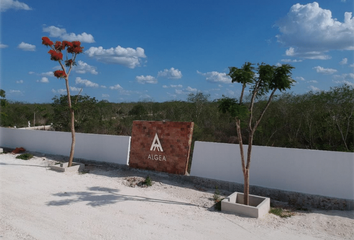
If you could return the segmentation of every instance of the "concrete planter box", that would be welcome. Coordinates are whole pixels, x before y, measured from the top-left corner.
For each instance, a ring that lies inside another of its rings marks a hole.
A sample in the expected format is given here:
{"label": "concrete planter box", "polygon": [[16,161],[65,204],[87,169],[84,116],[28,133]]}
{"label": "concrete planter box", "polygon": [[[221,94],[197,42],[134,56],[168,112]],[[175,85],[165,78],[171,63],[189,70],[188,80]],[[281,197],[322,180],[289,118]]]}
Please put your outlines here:
{"label": "concrete planter box", "polygon": [[83,171],[85,167],[85,165],[81,163],[73,162],[71,167],[68,167],[68,162],[64,162],[66,163],[55,164],[50,166],[50,169],[55,171],[62,172],[74,172]]}
{"label": "concrete planter box", "polygon": [[270,208],[270,199],[268,198],[249,194],[249,205],[244,205],[244,198],[244,193],[235,192],[221,201],[221,211],[243,215],[255,218],[261,218],[265,216],[269,212]]}

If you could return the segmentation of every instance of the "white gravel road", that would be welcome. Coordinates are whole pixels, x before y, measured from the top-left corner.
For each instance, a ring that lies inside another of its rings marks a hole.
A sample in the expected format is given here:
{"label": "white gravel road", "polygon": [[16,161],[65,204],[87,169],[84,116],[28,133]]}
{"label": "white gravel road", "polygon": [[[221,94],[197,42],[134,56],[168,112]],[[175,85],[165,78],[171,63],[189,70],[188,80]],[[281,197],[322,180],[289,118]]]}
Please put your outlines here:
{"label": "white gravel road", "polygon": [[296,212],[295,216],[288,218],[283,218],[270,214],[263,219],[254,219],[230,214],[226,214],[213,210],[213,189],[204,189],[180,181],[152,178],[154,182],[153,186],[148,188],[130,187],[128,179],[139,179],[145,172],[103,168],[92,168],[88,174],[68,173],[59,173],[48,169],[48,164],[53,161],[53,157],[38,156],[28,161],[16,159],[16,155],[8,154],[0,154],[0,239],[53,239],[166,239],[251,239],[276,239],[354,239],[354,211],[323,211],[313,210],[309,212]]}

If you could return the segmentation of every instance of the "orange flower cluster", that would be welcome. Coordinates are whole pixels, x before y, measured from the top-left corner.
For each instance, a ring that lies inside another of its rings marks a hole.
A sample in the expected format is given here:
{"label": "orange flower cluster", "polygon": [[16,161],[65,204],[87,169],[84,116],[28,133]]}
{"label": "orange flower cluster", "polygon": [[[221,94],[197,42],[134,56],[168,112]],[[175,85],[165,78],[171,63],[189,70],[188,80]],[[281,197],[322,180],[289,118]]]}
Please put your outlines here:
{"label": "orange flower cluster", "polygon": [[67,48],[68,53],[74,53],[78,54],[83,52],[82,51],[83,47],[79,46],[81,45],[81,42],[79,41],[73,41],[72,44],[73,46],[68,48],[68,50]]}
{"label": "orange flower cluster", "polygon": [[[56,41],[55,44],[47,37],[42,37],[42,44],[47,45],[45,46],[50,46],[55,49],[57,53],[62,51],[63,50],[67,47],[67,51],[68,53],[77,54],[82,53],[83,49],[83,47],[81,47],[81,42],[79,41],[75,41],[71,42],[67,41],[59,42],[61,41]],[[57,59],[61,60],[62,58],[63,57],[59,58],[59,54],[58,56],[55,56],[55,51],[51,53],[51,59],[57,61],[59,61],[55,59]]]}
{"label": "orange flower cluster", "polygon": [[42,44],[48,46],[54,45],[53,44],[53,42],[47,37],[42,37]]}
{"label": "orange flower cluster", "polygon": [[67,41],[63,41],[62,44],[65,49],[66,46],[70,47],[73,47],[73,44],[72,43]]}
{"label": "orange flower cluster", "polygon": [[58,70],[54,71],[54,76],[58,78],[65,78],[67,76],[65,72],[61,70]]}
{"label": "orange flower cluster", "polygon": [[63,54],[59,51],[51,50],[48,52],[51,56],[51,60],[57,61],[62,60],[63,56]]}

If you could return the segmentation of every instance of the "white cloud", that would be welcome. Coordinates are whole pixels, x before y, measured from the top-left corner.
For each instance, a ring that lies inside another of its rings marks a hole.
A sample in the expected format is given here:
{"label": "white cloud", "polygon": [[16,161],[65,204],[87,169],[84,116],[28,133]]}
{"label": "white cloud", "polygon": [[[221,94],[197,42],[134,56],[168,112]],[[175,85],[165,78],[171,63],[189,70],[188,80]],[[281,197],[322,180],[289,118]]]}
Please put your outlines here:
{"label": "white cloud", "polygon": [[185,92],[183,92],[183,91],[179,89],[175,89],[175,93],[178,94],[185,94]]}
{"label": "white cloud", "polygon": [[82,33],[77,35],[74,33],[67,33],[65,28],[60,28],[53,26],[48,26],[50,27],[45,27],[43,28],[43,32],[47,32],[49,33],[49,37],[56,37],[60,38],[64,40],[71,41],[78,41],[88,43],[93,43],[95,42],[93,36],[90,34],[88,34],[85,32]]}
{"label": "white cloud", "polygon": [[315,69],[317,73],[328,74],[332,74],[338,71],[335,69],[328,68],[324,68],[320,66],[317,66],[312,68]]}
{"label": "white cloud", "polygon": [[348,59],[347,58],[343,58],[342,61],[338,62],[342,65],[344,65],[348,63]]}
{"label": "white cloud", "polygon": [[[56,93],[60,94],[65,95],[67,94],[67,90],[65,89],[59,89],[57,90],[54,89],[50,90],[54,93]],[[81,88],[73,87],[69,87],[70,91],[72,92],[76,92],[83,91]]]}
{"label": "white cloud", "polygon": [[276,36],[278,41],[284,45],[291,47],[286,52],[286,56],[297,56],[312,59],[328,59],[331,58],[323,53],[333,50],[354,50],[354,30],[354,19],[351,12],[344,12],[344,22],[341,22],[332,17],[332,12],[326,9],[322,9],[317,2],[314,2],[303,5],[298,3],[292,6],[286,17],[278,21],[277,25],[279,28],[280,34]]}
{"label": "white cloud", "polygon": [[294,59],[281,59],[282,62],[302,62],[302,60]]}
{"label": "white cloud", "polygon": [[82,86],[88,87],[92,87],[96,88],[100,86],[98,84],[85,79],[81,79],[80,77],[77,77],[75,81],[76,84]]}
{"label": "white cloud", "polygon": [[186,88],[187,93],[188,92],[197,92],[197,89],[195,88],[193,88],[189,86]]}
{"label": "white cloud", "polygon": [[350,64],[349,67],[354,67],[354,63],[352,64]]}
{"label": "white cloud", "polygon": [[172,85],[172,83],[170,86],[164,85],[161,87],[166,88],[181,88],[184,86],[180,84],[176,85]]}
{"label": "white cloud", "polygon": [[[50,71],[49,72],[45,72],[40,74],[42,76],[50,77],[54,77],[54,73]],[[30,73],[33,74],[33,72]]]}
{"label": "white cloud", "polygon": [[305,81],[305,78],[301,77],[295,77],[296,81],[297,80]]}
{"label": "white cloud", "polygon": [[200,73],[202,72],[197,71],[198,74],[205,76],[207,81],[209,82],[218,83],[231,83],[231,78],[225,73],[220,73],[215,71],[204,73]]}
{"label": "white cloud", "polygon": [[35,45],[30,44],[22,42],[18,45],[18,48],[23,50],[24,51],[35,51],[36,47]]}
{"label": "white cloud", "polygon": [[107,87],[105,85],[101,85],[100,87],[106,89]]}
{"label": "white cloud", "polygon": [[145,53],[143,48],[137,47],[136,49],[130,48],[124,48],[120,46],[115,47],[117,48],[104,49],[100,46],[101,47],[92,47],[88,49],[88,50],[84,52],[90,57],[94,58],[97,60],[105,63],[109,63],[118,64],[126,66],[130,68],[134,68],[138,66],[140,66],[142,60],[141,59],[146,57]]}
{"label": "white cloud", "polygon": [[7,48],[9,46],[1,43],[0,44],[0,49],[5,48]]}
{"label": "white cloud", "polygon": [[152,99],[150,95],[146,94],[143,94],[139,96],[139,100],[140,99],[151,101]]}
{"label": "white cloud", "polygon": [[94,67],[80,60],[79,60],[77,64],[77,66],[75,66],[74,70],[78,73],[83,74],[88,73],[86,72],[96,75],[99,73],[96,71],[96,67]]}
{"label": "white cloud", "polygon": [[316,80],[309,80],[311,81],[307,81],[307,83],[318,83],[318,81]]}
{"label": "white cloud", "polygon": [[13,93],[18,94],[23,93],[19,90],[10,90],[9,93]]}
{"label": "white cloud", "polygon": [[61,94],[66,94],[67,93],[66,89],[59,89],[57,90],[53,89],[51,90],[55,95],[56,93]]}
{"label": "white cloud", "polygon": [[15,82],[18,84],[23,84],[25,82],[22,80],[20,80]]}
{"label": "white cloud", "polygon": [[184,94],[194,93],[198,91],[198,89],[190,87],[189,85],[188,87],[184,89],[176,88],[175,89],[175,93],[179,95]]}
{"label": "white cloud", "polygon": [[296,56],[297,57],[301,57],[306,59],[310,59],[327,60],[332,58],[328,55],[327,55],[323,53],[328,51],[321,52],[319,51],[298,52],[297,53],[293,47],[290,47],[290,48],[286,50],[286,56],[290,56],[292,57]]}
{"label": "white cloud", "polygon": [[316,92],[322,91],[320,89],[316,87],[311,85],[311,86],[308,87],[311,91]]}
{"label": "white cloud", "polygon": [[75,92],[83,91],[82,88],[73,87],[69,87],[70,89],[70,91]]}
{"label": "white cloud", "polygon": [[159,71],[158,73],[158,77],[164,77],[170,79],[178,79],[182,78],[182,74],[180,70],[176,69],[174,69],[173,67],[169,69],[164,69],[163,71]]}
{"label": "white cloud", "polygon": [[109,98],[111,96],[108,94],[102,94],[102,98]]}
{"label": "white cloud", "polygon": [[49,81],[47,77],[43,77],[39,80],[37,80],[37,82],[44,83],[49,83]]}
{"label": "white cloud", "polygon": [[225,92],[227,92],[227,95],[232,96],[236,95],[235,94],[235,92],[229,89]]}
{"label": "white cloud", "polygon": [[348,80],[353,80],[354,78],[354,73],[347,73],[349,74],[334,75],[333,78],[336,79],[343,80],[341,81]]}
{"label": "white cloud", "polygon": [[145,76],[141,75],[142,76],[136,76],[136,79],[138,83],[143,84],[147,83],[150,84],[156,84],[158,82],[156,78],[154,77],[149,75]]}
{"label": "white cloud", "polygon": [[343,81],[334,81],[335,83],[343,85],[341,84],[344,84],[354,87],[354,82],[352,82],[345,80],[341,80]]}
{"label": "white cloud", "polygon": [[20,2],[16,0],[1,0],[0,3],[0,11],[3,12],[7,11],[8,9],[23,10],[32,10],[28,5],[22,2]]}
{"label": "white cloud", "polygon": [[117,84],[113,86],[108,87],[111,89],[113,90],[124,89],[118,84]]}

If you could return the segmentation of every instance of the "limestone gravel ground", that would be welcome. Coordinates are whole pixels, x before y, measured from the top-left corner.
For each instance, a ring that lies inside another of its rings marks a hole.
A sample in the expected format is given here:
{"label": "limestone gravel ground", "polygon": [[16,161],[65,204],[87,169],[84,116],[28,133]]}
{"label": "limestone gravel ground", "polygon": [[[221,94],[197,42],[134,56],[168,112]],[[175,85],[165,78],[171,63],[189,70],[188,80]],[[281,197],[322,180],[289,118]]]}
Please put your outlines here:
{"label": "limestone gravel ground", "polygon": [[[48,166],[60,157],[37,154],[32,160],[26,160],[15,159],[16,155],[9,154],[0,154],[0,239],[136,239],[285,239],[354,239],[354,211],[326,211],[312,210],[308,212],[296,212],[291,218],[281,218],[270,213],[263,219],[255,219],[219,212],[214,209],[213,196],[215,189],[210,189],[183,181],[179,178],[146,171],[127,170],[107,167],[93,166],[88,166],[89,172],[85,174],[71,173],[60,173],[50,170]],[[144,187],[140,184],[149,173],[154,184],[150,187]],[[229,193],[221,191],[221,196]]]}

